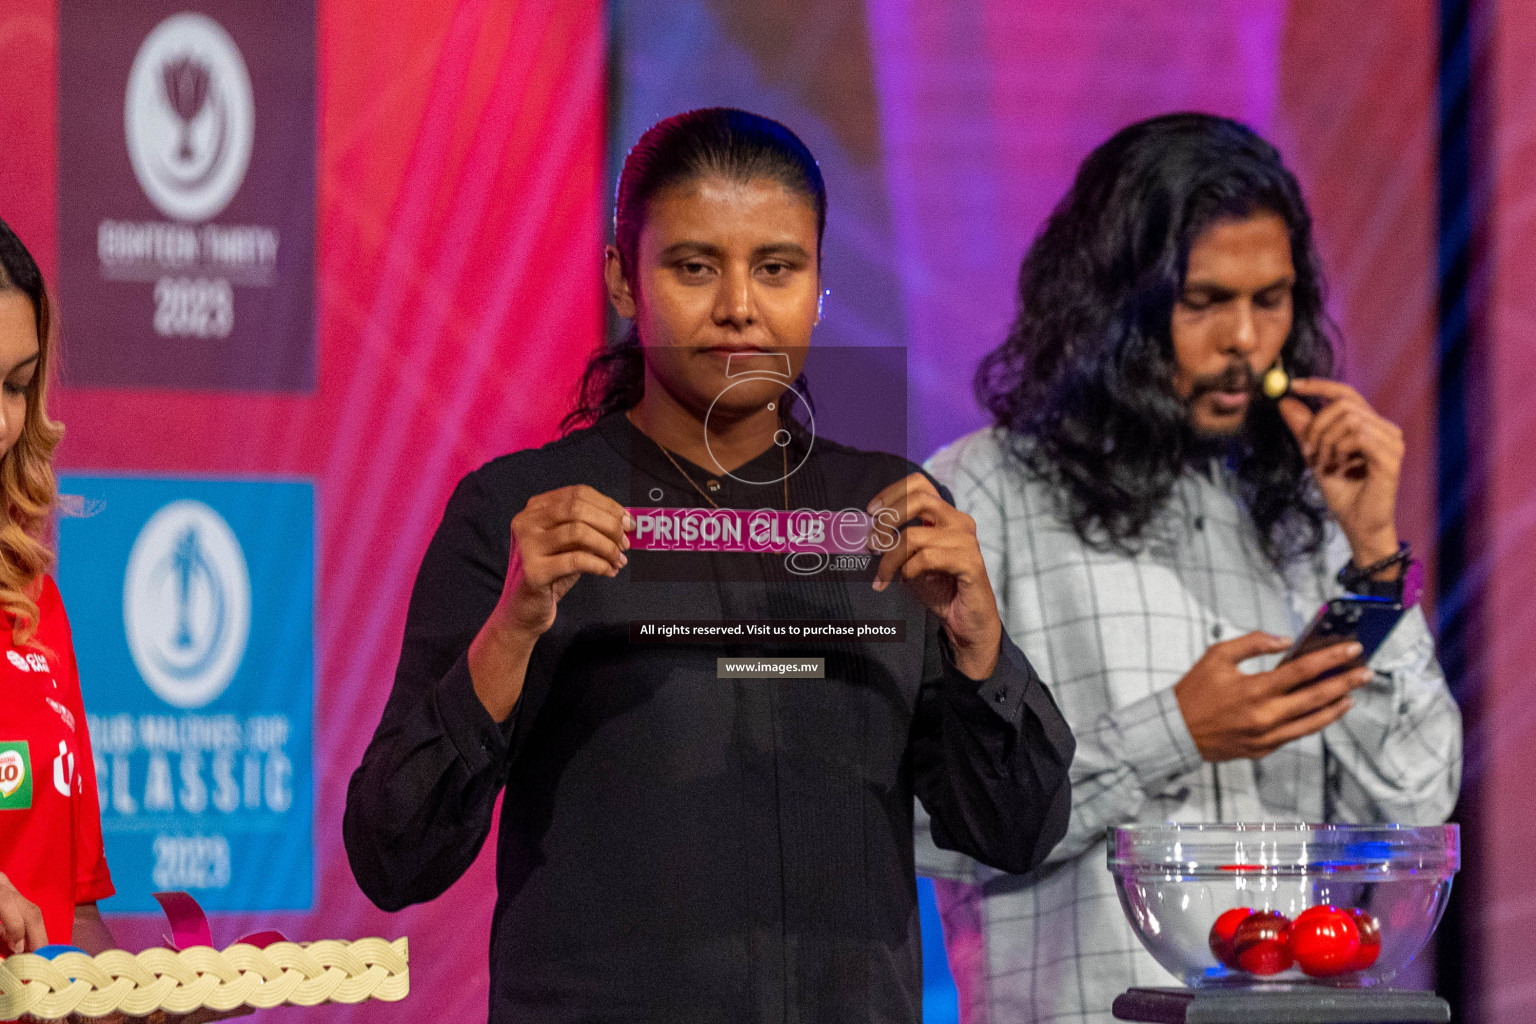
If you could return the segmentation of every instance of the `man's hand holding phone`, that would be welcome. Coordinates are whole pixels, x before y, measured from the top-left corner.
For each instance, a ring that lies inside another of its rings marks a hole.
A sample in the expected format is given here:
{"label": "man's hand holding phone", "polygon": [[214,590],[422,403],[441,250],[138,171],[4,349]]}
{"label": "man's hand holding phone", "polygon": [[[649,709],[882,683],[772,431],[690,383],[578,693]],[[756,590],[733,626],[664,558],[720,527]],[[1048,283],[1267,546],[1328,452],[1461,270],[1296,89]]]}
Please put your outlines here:
{"label": "man's hand holding phone", "polygon": [[1180,710],[1201,757],[1208,762],[1262,758],[1285,744],[1321,730],[1343,716],[1353,704],[1349,693],[1371,680],[1373,671],[1363,667],[1336,671],[1362,656],[1363,648],[1358,642],[1346,641],[1309,653],[1265,672],[1245,673],[1238,666],[1244,661],[1262,655],[1280,653],[1290,647],[1290,640],[1257,631],[1212,646],[1173,688]]}

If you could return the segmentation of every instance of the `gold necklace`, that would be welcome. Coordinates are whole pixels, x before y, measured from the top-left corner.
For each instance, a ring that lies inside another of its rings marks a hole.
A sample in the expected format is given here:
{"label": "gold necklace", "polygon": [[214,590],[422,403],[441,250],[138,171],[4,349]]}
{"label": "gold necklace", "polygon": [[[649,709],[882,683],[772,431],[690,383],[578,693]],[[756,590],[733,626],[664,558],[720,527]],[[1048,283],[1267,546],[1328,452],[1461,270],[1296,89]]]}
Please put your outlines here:
{"label": "gold necklace", "polygon": [[[653,438],[653,441],[672,465],[694,489],[712,506],[717,509],[721,507],[694,481],[668,449]],[[781,445],[781,451],[783,470],[784,498],[784,510],[789,511],[788,473],[787,464],[787,446]]]}

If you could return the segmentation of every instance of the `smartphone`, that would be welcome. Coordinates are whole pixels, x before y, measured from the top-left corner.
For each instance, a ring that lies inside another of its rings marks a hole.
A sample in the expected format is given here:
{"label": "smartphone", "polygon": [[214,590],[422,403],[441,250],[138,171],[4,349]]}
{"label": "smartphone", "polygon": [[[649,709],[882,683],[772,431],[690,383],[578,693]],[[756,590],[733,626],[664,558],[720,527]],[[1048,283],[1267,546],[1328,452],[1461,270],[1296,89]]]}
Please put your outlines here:
{"label": "smartphone", "polygon": [[1323,605],[1281,660],[1280,664],[1284,664],[1311,652],[1351,640],[1359,642],[1363,649],[1360,657],[1326,674],[1330,675],[1364,665],[1372,656],[1403,615],[1404,608],[1400,603],[1386,598],[1352,596],[1335,598]]}

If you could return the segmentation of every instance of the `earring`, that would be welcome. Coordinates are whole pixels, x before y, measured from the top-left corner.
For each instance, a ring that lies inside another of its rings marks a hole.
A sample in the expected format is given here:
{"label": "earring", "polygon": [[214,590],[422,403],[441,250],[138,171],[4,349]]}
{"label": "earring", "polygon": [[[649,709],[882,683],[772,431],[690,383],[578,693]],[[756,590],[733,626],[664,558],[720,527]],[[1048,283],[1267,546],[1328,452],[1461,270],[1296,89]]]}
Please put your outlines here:
{"label": "earring", "polygon": [[825,298],[830,294],[830,289],[826,289],[818,295],[818,302],[816,322],[819,323],[820,319],[822,318]]}
{"label": "earring", "polygon": [[1277,400],[1284,396],[1289,389],[1290,378],[1278,360],[1264,375],[1261,384],[1264,394],[1273,400]]}

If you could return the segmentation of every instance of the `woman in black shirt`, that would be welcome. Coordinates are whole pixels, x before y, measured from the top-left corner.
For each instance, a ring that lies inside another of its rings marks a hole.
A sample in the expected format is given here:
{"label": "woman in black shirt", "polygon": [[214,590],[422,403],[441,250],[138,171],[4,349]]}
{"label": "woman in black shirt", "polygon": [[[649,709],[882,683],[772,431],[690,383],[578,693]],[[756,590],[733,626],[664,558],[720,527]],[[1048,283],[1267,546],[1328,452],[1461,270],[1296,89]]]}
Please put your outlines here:
{"label": "woman in black shirt", "polygon": [[[467,476],[456,489],[415,582],[394,690],[349,790],[344,827],[348,856],[362,889],[385,910],[436,897],[471,864],[489,831],[496,794],[503,789],[491,958],[492,1022],[657,1021],[920,1021],[922,968],[911,842],[914,793],[930,812],[936,841],[1012,873],[1036,867],[1066,829],[1071,735],[1025,658],[1004,636],[971,522],[909,461],[817,439],[785,410],[818,317],[825,191],[813,158],[783,125],[740,111],[714,109],[679,115],[650,128],[626,159],[604,276],[611,301],[636,329],[592,359],[575,421],[589,424],[542,448],[505,455]],[[871,572],[797,574],[776,555],[632,551],[629,506],[749,508],[867,509],[905,527]],[[680,644],[642,642],[630,625],[651,620],[899,622],[904,641]],[[820,657],[825,678],[724,678],[717,657]]]}

